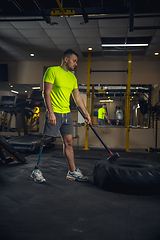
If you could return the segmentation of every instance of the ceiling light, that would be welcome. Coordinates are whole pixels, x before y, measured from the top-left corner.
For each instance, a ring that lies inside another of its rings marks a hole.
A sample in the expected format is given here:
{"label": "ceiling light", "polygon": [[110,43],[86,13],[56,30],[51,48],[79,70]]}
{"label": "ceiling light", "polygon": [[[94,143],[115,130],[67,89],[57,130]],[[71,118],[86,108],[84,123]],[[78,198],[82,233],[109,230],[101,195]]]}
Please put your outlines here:
{"label": "ceiling light", "polygon": [[90,51],[94,50],[90,47],[87,49]]}
{"label": "ceiling light", "polygon": [[12,90],[10,91],[13,93],[19,94],[17,93],[19,92]]}
{"label": "ceiling light", "polygon": [[113,102],[113,100],[109,99],[107,100],[101,100],[98,102],[102,103],[109,102]]}
{"label": "ceiling light", "polygon": [[33,57],[34,57],[34,53],[31,53],[30,56]]}
{"label": "ceiling light", "polygon": [[155,52],[154,55],[157,56],[159,55],[159,52]]}
{"label": "ceiling light", "polygon": [[13,86],[14,85],[10,85],[11,89]]}
{"label": "ceiling light", "polygon": [[25,91],[26,93],[28,92],[26,91]]}
{"label": "ceiling light", "polygon": [[40,89],[40,87],[32,87],[33,90]]}
{"label": "ceiling light", "polygon": [[143,44],[145,43],[141,44],[103,44],[100,46],[105,47],[145,47],[149,45],[147,44]]}

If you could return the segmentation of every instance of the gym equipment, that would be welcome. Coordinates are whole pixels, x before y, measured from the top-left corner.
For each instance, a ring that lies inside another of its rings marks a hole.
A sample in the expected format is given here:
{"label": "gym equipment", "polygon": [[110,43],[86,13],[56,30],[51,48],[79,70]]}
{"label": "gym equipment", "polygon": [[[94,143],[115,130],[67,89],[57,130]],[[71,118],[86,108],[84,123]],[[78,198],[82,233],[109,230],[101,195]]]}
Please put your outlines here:
{"label": "gym equipment", "polygon": [[[110,156],[109,158],[108,156],[107,160],[110,162],[116,161],[117,158],[121,158],[120,157],[118,153],[114,154],[113,153],[107,146],[104,142],[100,137],[96,131],[93,127],[92,124],[88,123],[90,124],[88,124],[89,126],[100,141],[108,152]],[[80,107],[77,106],[77,108],[80,113],[83,117],[85,120],[86,118],[83,112]]]}
{"label": "gym equipment", "polygon": [[2,149],[7,153],[16,161],[19,163],[25,163],[26,161],[26,159],[19,153],[17,151],[11,144],[9,144],[3,136],[0,136],[0,155],[3,161],[6,161],[6,158],[3,152],[2,153]]}
{"label": "gym equipment", "polygon": [[[9,139],[8,140],[8,141],[15,149],[20,150],[27,150],[31,152],[37,153],[39,150],[40,145],[42,137],[43,137],[43,134],[26,134],[28,135],[24,135],[19,137],[13,137]],[[49,145],[52,141],[52,137],[50,137],[48,136],[45,141],[44,145]]]}
{"label": "gym equipment", "polygon": [[117,106],[116,105],[115,114],[115,119],[118,120],[123,120],[123,109],[121,107]]}
{"label": "gym equipment", "polygon": [[100,160],[96,161],[93,172],[94,183],[101,188],[105,190],[114,192],[132,194],[156,194],[160,193],[160,166],[158,163],[150,161],[144,159],[128,158],[120,158],[112,164],[108,162]]}
{"label": "gym equipment", "polygon": [[[15,149],[20,150],[27,150],[35,153],[39,151],[40,146],[42,137],[43,137],[43,134],[35,133],[28,133],[28,130],[26,125],[25,116],[25,108],[32,109],[33,109],[36,107],[43,107],[44,105],[44,101],[42,95],[42,91],[38,90],[33,90],[30,97],[26,102],[26,99],[17,99],[17,103],[16,103],[20,113],[21,113],[22,127],[23,125],[24,135],[22,136],[9,138],[8,141]],[[49,136],[45,139],[44,145],[49,145],[52,141],[53,143],[53,138]]]}
{"label": "gym equipment", "polygon": [[[13,115],[15,115],[16,120],[17,124],[18,135],[20,136],[20,132],[18,120],[17,114],[19,110],[16,106],[16,97],[14,96],[2,96],[1,99],[0,111],[4,112],[4,117],[3,122],[1,128],[1,130],[2,132],[7,131],[7,132],[11,131],[15,131],[15,130],[10,128],[10,126]],[[10,115],[9,117],[9,121],[7,118],[8,114]]]}

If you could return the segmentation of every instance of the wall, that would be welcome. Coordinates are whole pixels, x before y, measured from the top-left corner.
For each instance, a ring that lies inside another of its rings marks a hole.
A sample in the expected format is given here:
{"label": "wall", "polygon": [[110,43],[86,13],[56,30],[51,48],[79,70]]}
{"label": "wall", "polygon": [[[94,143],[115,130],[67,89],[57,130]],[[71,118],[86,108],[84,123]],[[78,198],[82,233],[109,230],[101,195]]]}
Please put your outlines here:
{"label": "wall", "polygon": [[[94,127],[94,128],[108,147],[111,148],[121,148],[125,149],[126,147],[126,128],[124,127],[114,127],[108,126],[106,127]],[[150,147],[155,147],[155,129],[149,128],[151,129],[142,129],[136,128],[138,129],[132,129],[131,127],[129,137],[129,148],[132,149],[142,149],[140,148],[146,149]],[[89,131],[89,146],[96,147],[102,147],[103,145],[95,135],[91,129]],[[84,146],[85,144],[85,131],[84,127],[80,126],[82,127],[78,127],[77,132],[79,136],[79,146]],[[158,140],[157,147],[160,148],[160,129],[158,129]]]}
{"label": "wall", "polygon": [[[13,83],[26,84],[40,84],[42,89],[43,67],[46,66],[59,65],[59,62],[8,62],[9,72],[9,82]],[[147,61],[143,62],[133,61],[132,65],[132,69],[131,84],[160,84],[160,71],[159,62],[153,61],[151,62]],[[130,134],[130,146],[133,148],[146,148],[151,146],[154,147],[154,129],[131,129]],[[92,73],[90,81],[91,84],[127,84],[127,73]],[[109,147],[120,147],[125,148],[125,128],[113,128],[109,129],[109,133],[100,132],[104,138]],[[91,69],[96,70],[126,70],[128,66],[127,61],[119,62],[111,62],[107,61],[105,62],[91,62]],[[78,82],[80,84],[87,84],[87,62],[78,62],[77,74]],[[97,146],[101,145],[96,137],[94,137],[90,130],[89,139],[89,145]],[[78,129],[79,141],[80,145],[84,146],[84,131],[82,127]],[[158,133],[158,139],[160,139],[160,133]]]}
{"label": "wall", "polygon": [[20,84],[40,84],[41,88],[42,88],[43,71],[43,67],[47,66],[58,65],[58,63],[52,62],[54,63],[48,62],[9,62],[8,64],[9,78],[9,82],[13,84],[13,83]]}
{"label": "wall", "polygon": [[[138,61],[134,62],[133,60],[132,65],[131,85],[132,84],[159,84],[160,82],[160,73],[159,62],[157,61],[146,61],[142,62]],[[98,84],[96,83],[105,84],[126,84],[128,79],[127,78],[127,73],[91,73],[90,83],[93,84]],[[91,62],[91,69],[94,70],[127,70],[128,66],[128,65],[127,61],[119,62],[114,61],[112,62],[107,61],[105,62]],[[78,65],[77,72],[78,82],[81,83],[86,83],[87,79],[87,63],[81,62],[79,62]]]}
{"label": "wall", "polygon": [[[94,127],[94,128],[99,135],[107,146],[112,149],[116,148],[119,149],[126,149],[126,128],[124,127],[114,127],[107,126],[109,127]],[[139,129],[141,128],[133,129],[131,127],[130,131],[129,140],[129,148],[130,150],[137,149],[146,149],[151,147],[155,148],[155,129]],[[85,145],[85,130],[84,126],[82,126],[77,128],[77,130],[78,138],[74,138],[73,142],[74,146],[84,147]],[[88,147],[100,147],[98,148],[104,147],[97,137],[96,136],[90,128],[89,132],[89,136]],[[158,129],[158,136],[157,147],[160,148],[160,129]],[[62,140],[59,138],[57,138],[55,143],[58,144],[56,145],[62,144]]]}
{"label": "wall", "polygon": [[[59,62],[8,62],[9,76],[9,82],[13,83],[26,84],[30,84],[34,83],[41,84],[42,88],[43,68],[46,66],[59,65]],[[146,61],[142,62],[136,61],[137,62],[132,61],[132,69],[131,84],[160,84],[160,70],[158,61]],[[91,73],[90,83],[93,84],[127,84],[127,73]],[[91,62],[91,70],[127,70],[128,66],[127,61],[106,61],[104,62]],[[87,62],[79,62],[77,69],[77,76],[79,84],[87,84]]]}

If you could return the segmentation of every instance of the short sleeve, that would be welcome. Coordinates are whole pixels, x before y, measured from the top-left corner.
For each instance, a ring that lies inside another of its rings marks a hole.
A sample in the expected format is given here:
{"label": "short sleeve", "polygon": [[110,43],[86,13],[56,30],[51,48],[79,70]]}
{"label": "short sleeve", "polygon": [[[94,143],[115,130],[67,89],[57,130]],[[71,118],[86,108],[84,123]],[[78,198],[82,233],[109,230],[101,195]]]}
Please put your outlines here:
{"label": "short sleeve", "polygon": [[53,67],[49,67],[46,71],[44,75],[43,80],[44,82],[48,82],[53,84],[55,79],[55,74],[53,70]]}

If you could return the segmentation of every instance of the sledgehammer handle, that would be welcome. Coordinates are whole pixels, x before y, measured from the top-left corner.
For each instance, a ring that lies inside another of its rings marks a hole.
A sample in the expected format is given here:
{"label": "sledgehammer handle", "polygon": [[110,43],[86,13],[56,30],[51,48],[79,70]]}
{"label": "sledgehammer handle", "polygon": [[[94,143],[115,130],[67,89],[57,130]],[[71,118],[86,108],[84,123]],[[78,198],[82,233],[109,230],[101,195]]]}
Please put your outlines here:
{"label": "sledgehammer handle", "polygon": [[[112,157],[113,154],[114,155],[110,149],[109,149],[101,138],[93,127],[92,124],[88,123],[90,124],[88,124],[89,126],[92,130],[103,145]],[[84,113],[83,112],[80,107],[77,106],[77,108],[80,113],[83,117],[85,120],[86,118],[86,117]]]}

